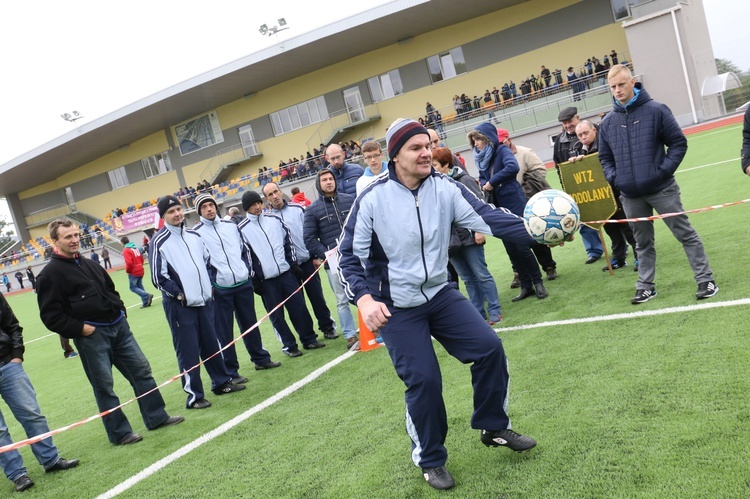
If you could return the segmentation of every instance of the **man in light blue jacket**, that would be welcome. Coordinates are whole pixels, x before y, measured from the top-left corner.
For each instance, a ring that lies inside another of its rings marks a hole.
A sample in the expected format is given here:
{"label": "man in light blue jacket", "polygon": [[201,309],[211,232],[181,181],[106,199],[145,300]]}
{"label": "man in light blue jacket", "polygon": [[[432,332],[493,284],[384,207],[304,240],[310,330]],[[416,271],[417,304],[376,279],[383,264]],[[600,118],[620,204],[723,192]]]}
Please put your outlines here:
{"label": "man in light blue jacket", "polygon": [[303,349],[310,350],[327,346],[317,341],[317,336],[313,329],[312,320],[301,294],[296,292],[299,285],[298,279],[302,276],[302,271],[297,262],[287,226],[276,215],[262,213],[263,203],[259,194],[253,190],[244,192],[242,199],[242,205],[248,216],[238,225],[243,241],[249,246],[255,278],[254,283],[255,292],[261,295],[265,308],[269,312],[288,297],[288,301],[272,313],[270,319],[284,347],[282,351],[290,357],[298,357],[302,355],[295,338],[285,320],[284,309],[286,309],[303,345]]}
{"label": "man in light blue jacket", "polygon": [[[223,220],[219,217],[216,201],[209,192],[203,192],[195,198],[196,209],[200,215],[200,221],[192,228],[201,235],[210,255],[211,277],[213,287],[215,323],[217,336],[223,347],[229,345],[234,339],[233,317],[235,316],[241,333],[248,332],[242,338],[256,370],[263,370],[279,367],[281,363],[272,361],[269,352],[263,346],[259,328],[250,329],[257,321],[252,283],[252,272],[249,267],[246,248],[242,241],[237,225],[232,220]],[[234,345],[223,350],[223,357],[234,383],[247,383],[247,378],[239,374],[239,363]]]}
{"label": "man in light blue jacket", "polygon": [[186,407],[190,409],[204,409],[212,405],[205,397],[199,368],[191,369],[202,359],[212,381],[212,390],[217,396],[246,389],[244,385],[234,383],[221,355],[215,355],[220,347],[216,334],[214,322],[212,287],[207,268],[209,255],[200,235],[196,232],[185,227],[182,206],[175,196],[163,196],[158,202],[159,213],[166,223],[152,238],[149,257],[152,282],[162,293],[162,302],[171,331],[180,371],[184,374],[181,379],[184,391],[188,394]]}
{"label": "man in light blue jacket", "polygon": [[366,326],[383,337],[398,376],[406,384],[407,432],[412,441],[412,461],[420,468],[428,484],[437,489],[450,489],[455,482],[446,468],[447,451],[444,445],[448,429],[446,409],[442,396],[442,377],[431,337],[437,340],[450,354],[471,367],[474,407],[470,426],[481,431],[481,442],[488,446],[504,446],[516,451],[528,450],[536,445],[535,440],[512,431],[507,410],[509,380],[507,362],[501,340],[470,302],[447,282],[448,249],[452,225],[528,245],[531,241],[521,218],[504,209],[487,205],[463,185],[433,170],[428,130],[414,121],[399,119],[390,126],[386,137],[390,159],[388,175],[379,176],[355,201],[339,241],[341,281],[351,301],[357,304]]}

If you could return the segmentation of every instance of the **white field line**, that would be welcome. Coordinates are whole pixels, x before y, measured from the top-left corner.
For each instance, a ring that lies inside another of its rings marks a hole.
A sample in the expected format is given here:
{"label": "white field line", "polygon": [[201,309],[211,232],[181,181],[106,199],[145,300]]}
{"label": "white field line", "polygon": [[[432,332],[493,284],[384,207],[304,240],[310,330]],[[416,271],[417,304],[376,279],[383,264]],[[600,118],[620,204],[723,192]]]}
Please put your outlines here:
{"label": "white field line", "polygon": [[112,498],[125,491],[164,468],[169,464],[186,455],[206,443],[225,433],[255,414],[279,401],[310,383],[335,366],[358,352],[346,352],[278,393],[230,420],[163,458],[130,478],[100,495],[97,499],[105,499]]}
{"label": "white field line", "polygon": [[582,318],[543,322],[534,324],[527,324],[516,326],[497,328],[493,329],[499,333],[510,331],[522,330],[570,325],[628,319],[647,317],[669,314],[689,312],[708,309],[738,306],[750,304],[750,297],[736,300],[717,302],[704,302],[693,305],[673,307],[653,310],[643,310],[634,312]]}
{"label": "white field line", "polygon": [[708,133],[698,132],[701,134],[697,136],[692,136],[689,140],[703,139],[703,138],[718,134],[729,132],[734,132],[742,128],[742,124],[728,125],[718,130]]}
{"label": "white field line", "polygon": [[712,163],[701,165],[695,167],[679,170],[674,173],[676,174],[683,173],[692,171],[704,168],[723,164],[739,162],[740,158],[739,157],[733,159]]}
{"label": "white field line", "polygon": [[[141,481],[151,476],[173,462],[204,444],[223,434],[255,414],[279,401],[288,395],[316,379],[336,365],[352,356],[357,352],[348,352],[318,369],[309,375],[259,404],[181,448],[104,493],[96,499],[110,499],[129,489]],[[673,307],[655,310],[644,310],[628,313],[614,314],[603,316],[555,321],[501,328],[496,328],[495,331],[500,333],[509,331],[578,324],[646,317],[677,313],[690,312],[707,309],[747,305],[750,304],[750,297],[738,300],[719,302],[708,302],[687,306]]]}

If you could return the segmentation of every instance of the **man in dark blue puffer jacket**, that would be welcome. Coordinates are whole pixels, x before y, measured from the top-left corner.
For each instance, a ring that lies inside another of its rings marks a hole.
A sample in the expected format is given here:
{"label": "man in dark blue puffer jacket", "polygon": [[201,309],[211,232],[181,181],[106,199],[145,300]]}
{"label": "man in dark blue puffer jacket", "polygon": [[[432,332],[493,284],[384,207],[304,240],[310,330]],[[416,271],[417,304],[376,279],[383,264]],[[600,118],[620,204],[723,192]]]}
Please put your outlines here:
{"label": "man in dark blue puffer jacket", "polygon": [[[621,192],[621,199],[627,218],[652,216],[654,210],[659,214],[684,211],[680,196],[680,189],[673,176],[687,152],[687,141],[669,108],[653,100],[632,75],[627,65],[614,65],[608,73],[609,86],[614,98],[614,108],[601,123],[599,135],[599,157],[607,180]],[[685,214],[663,220],[684,248],[698,284],[697,299],[704,299],[715,295],[718,291],[701,239]],[[657,296],[654,284],[656,259],[653,222],[633,222],[633,230],[638,247],[639,273],[633,304],[643,303]]]}

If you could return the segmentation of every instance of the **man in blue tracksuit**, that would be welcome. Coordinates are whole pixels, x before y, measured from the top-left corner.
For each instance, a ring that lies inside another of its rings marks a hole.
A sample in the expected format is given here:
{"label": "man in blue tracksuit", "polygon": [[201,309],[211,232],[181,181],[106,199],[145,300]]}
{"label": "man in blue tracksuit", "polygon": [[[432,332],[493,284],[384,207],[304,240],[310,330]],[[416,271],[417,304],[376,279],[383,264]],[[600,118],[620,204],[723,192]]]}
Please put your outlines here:
{"label": "man in blue tracksuit", "polygon": [[211,282],[207,267],[209,255],[200,235],[195,231],[185,228],[182,206],[175,196],[164,196],[158,200],[159,215],[166,223],[153,237],[150,246],[151,278],[155,287],[162,291],[163,305],[171,330],[179,368],[183,374],[182,379],[183,390],[188,394],[186,406],[192,409],[202,409],[212,406],[204,395],[199,367],[189,371],[202,359],[212,381],[212,391],[217,395],[244,390],[245,386],[232,383],[232,377],[225,364],[222,355],[215,355],[221,347],[215,331]]}
{"label": "man in blue tracksuit", "polygon": [[250,249],[255,279],[254,283],[255,291],[261,295],[267,311],[271,310],[288,297],[286,304],[271,314],[271,321],[284,347],[282,351],[290,357],[298,357],[302,355],[295,338],[285,320],[284,309],[285,307],[305,349],[309,350],[325,347],[325,344],[318,342],[311,318],[301,294],[296,293],[302,272],[297,262],[288,228],[278,216],[262,213],[263,203],[259,194],[253,190],[244,192],[242,199],[242,205],[248,216],[238,226],[243,239]]}
{"label": "man in blue tracksuit", "polygon": [[444,444],[448,428],[446,411],[442,396],[442,379],[431,338],[438,340],[450,354],[471,367],[474,401],[471,427],[481,430],[481,442],[488,446],[506,446],[516,451],[528,450],[536,445],[535,439],[512,432],[507,411],[508,379],[507,361],[501,341],[472,304],[447,282],[448,249],[452,225],[528,245],[532,243],[521,218],[502,208],[494,208],[480,200],[463,185],[434,171],[427,129],[412,120],[399,119],[391,125],[386,136],[389,158],[389,172],[375,181],[356,199],[345,225],[339,244],[341,280],[352,302],[356,303],[368,328],[381,333],[398,375],[406,385],[406,427],[412,442],[412,459],[431,486],[440,489],[453,487],[453,479],[445,467],[447,453]]}
{"label": "man in blue tracksuit", "polygon": [[364,169],[360,166],[356,164],[345,163],[345,155],[341,147],[336,144],[331,144],[326,149],[326,158],[330,164],[329,168],[334,174],[339,192],[349,194],[356,196],[356,185],[358,180],[364,173]]}
{"label": "man in blue tracksuit", "polygon": [[[233,342],[233,316],[235,316],[241,333],[248,332],[242,338],[256,370],[263,370],[279,367],[281,363],[272,361],[269,352],[263,346],[259,328],[250,329],[257,321],[252,283],[252,273],[249,267],[246,248],[242,241],[237,225],[232,220],[223,220],[219,217],[217,204],[210,192],[203,192],[195,198],[196,209],[200,216],[200,221],[192,228],[202,237],[210,256],[211,275],[213,288],[215,322],[217,336],[223,347]],[[234,344],[223,351],[224,360],[234,383],[245,383],[248,379],[238,373],[239,365]]]}
{"label": "man in blue tracksuit", "polygon": [[301,279],[303,281],[310,279],[304,286],[304,290],[312,307],[318,323],[318,327],[326,339],[335,339],[339,337],[336,333],[336,325],[332,318],[323,293],[320,277],[310,257],[310,253],[305,246],[303,236],[303,230],[305,215],[305,208],[298,204],[291,204],[284,200],[277,184],[269,181],[263,188],[263,192],[271,207],[270,213],[279,217],[287,226],[297,259],[299,265],[302,270]]}

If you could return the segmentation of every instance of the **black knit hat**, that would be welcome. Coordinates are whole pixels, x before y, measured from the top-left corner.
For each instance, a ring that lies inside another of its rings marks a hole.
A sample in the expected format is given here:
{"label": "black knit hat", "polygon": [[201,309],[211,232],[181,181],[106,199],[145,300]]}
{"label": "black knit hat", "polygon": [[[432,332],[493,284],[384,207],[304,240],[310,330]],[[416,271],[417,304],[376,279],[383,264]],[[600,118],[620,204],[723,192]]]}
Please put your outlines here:
{"label": "black knit hat", "polygon": [[180,201],[176,197],[171,195],[167,195],[160,198],[157,204],[158,209],[160,218],[163,218],[165,213],[173,206],[177,205],[181,205]]}
{"label": "black knit hat", "polygon": [[252,205],[257,202],[262,202],[261,196],[257,192],[253,190],[249,190],[244,193],[242,197],[242,206],[244,211],[247,212]]}

